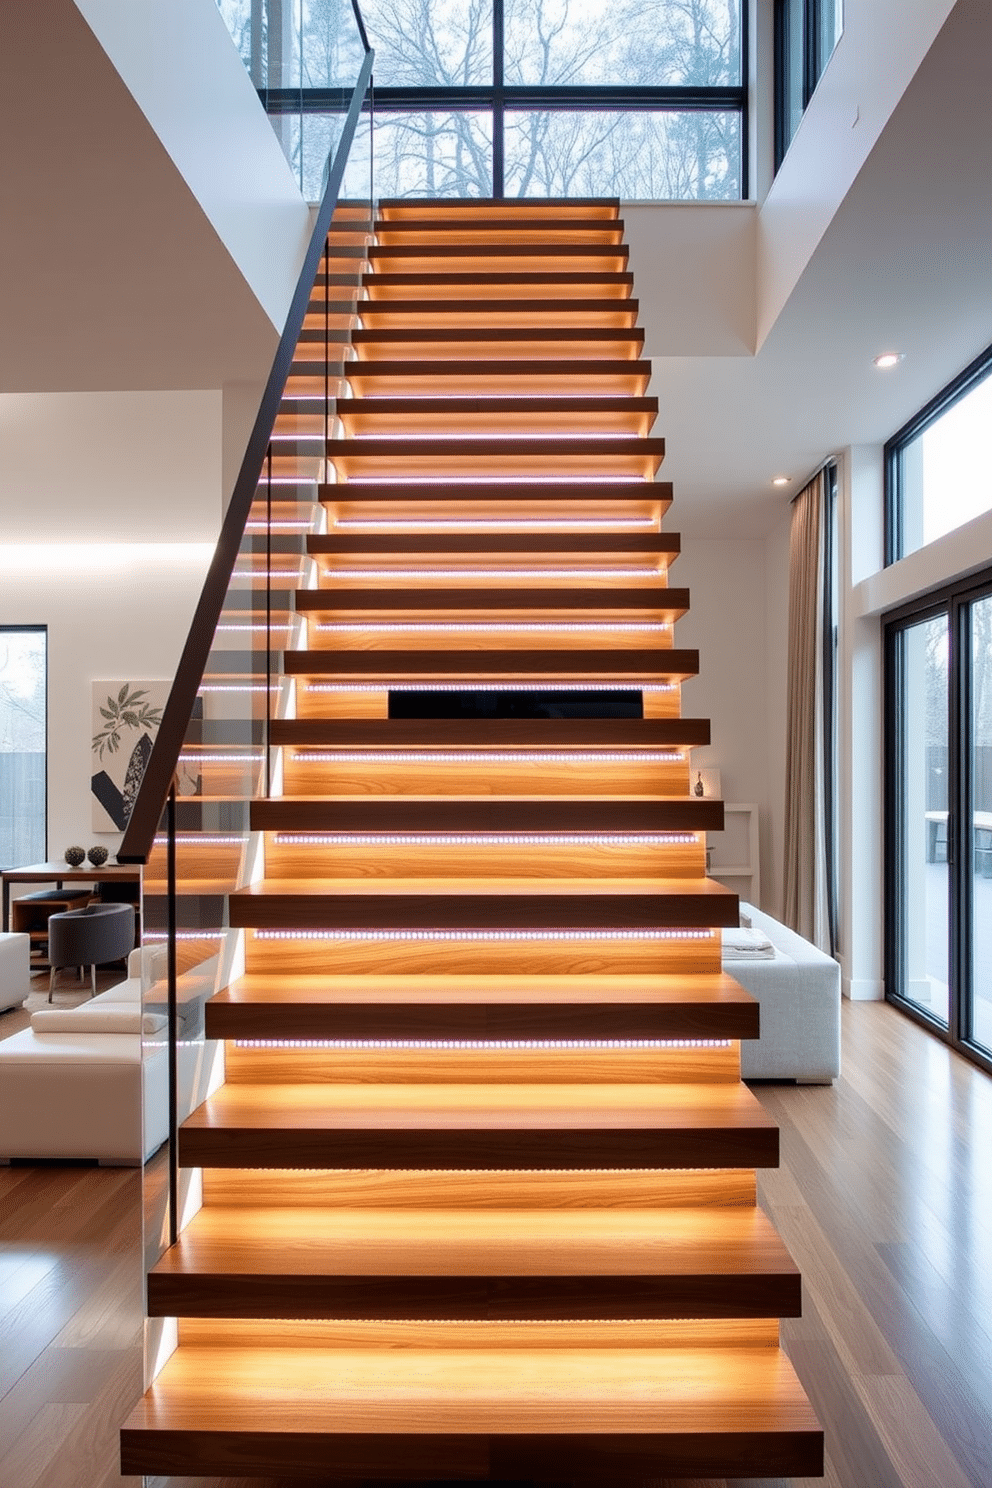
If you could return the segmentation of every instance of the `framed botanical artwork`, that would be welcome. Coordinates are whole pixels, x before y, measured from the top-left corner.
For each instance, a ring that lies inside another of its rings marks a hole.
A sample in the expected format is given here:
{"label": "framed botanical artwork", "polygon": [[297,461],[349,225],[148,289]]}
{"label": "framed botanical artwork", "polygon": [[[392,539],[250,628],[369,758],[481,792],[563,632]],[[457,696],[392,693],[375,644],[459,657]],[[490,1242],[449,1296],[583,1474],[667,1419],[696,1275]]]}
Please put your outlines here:
{"label": "framed botanical artwork", "polygon": [[92,682],[92,829],[105,832],[125,831],[161,720],[172,682],[163,680],[139,681],[96,681]]}

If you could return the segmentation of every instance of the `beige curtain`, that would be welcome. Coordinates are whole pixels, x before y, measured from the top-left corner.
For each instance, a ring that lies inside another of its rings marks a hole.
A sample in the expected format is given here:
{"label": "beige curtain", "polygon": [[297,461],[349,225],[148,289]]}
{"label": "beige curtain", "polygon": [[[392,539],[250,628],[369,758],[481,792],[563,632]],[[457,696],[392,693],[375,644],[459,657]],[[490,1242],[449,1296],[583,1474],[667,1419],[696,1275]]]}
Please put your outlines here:
{"label": "beige curtain", "polygon": [[790,542],[789,628],[785,810],[785,846],[784,879],[786,923],[827,953],[831,952],[828,891],[826,797],[824,742],[824,597],[827,499],[826,472],[819,472],[793,502]]}

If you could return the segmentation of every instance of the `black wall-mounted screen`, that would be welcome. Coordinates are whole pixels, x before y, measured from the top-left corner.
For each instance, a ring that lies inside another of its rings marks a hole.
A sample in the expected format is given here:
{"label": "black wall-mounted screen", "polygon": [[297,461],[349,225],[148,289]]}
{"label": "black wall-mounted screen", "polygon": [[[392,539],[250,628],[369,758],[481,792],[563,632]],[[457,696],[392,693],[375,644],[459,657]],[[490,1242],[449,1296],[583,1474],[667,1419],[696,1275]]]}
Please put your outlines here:
{"label": "black wall-mounted screen", "polygon": [[643,718],[642,691],[633,689],[545,689],[486,689],[466,687],[457,689],[394,690],[389,692],[389,717],[395,719],[526,718]]}

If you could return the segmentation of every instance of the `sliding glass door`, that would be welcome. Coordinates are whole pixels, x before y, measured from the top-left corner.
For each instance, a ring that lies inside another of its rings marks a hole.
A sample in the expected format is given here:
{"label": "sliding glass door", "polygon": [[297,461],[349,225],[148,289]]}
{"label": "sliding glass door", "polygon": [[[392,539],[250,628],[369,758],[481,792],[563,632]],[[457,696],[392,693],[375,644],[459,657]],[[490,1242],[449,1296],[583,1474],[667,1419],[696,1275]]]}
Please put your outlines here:
{"label": "sliding glass door", "polygon": [[893,617],[887,627],[887,877],[886,994],[980,1063],[992,1066],[992,578],[982,583],[945,591],[922,605]]}
{"label": "sliding glass door", "polygon": [[969,989],[964,1030],[965,1041],[978,1047],[992,1061],[992,592],[967,605],[968,676],[967,699],[969,725],[966,818],[971,823],[970,849],[964,856],[967,875],[966,921]]}

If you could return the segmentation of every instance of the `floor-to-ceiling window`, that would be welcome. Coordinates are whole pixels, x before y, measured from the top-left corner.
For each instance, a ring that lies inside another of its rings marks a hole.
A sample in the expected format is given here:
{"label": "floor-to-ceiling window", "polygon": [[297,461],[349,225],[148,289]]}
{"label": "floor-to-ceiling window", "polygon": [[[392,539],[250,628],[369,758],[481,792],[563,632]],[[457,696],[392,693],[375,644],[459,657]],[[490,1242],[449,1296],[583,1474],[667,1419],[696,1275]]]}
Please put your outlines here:
{"label": "floor-to-ceiling window", "polygon": [[47,797],[46,774],[47,734],[47,632],[44,627],[0,626],[0,867],[6,868],[45,860],[47,851]]}
{"label": "floor-to-ceiling window", "polygon": [[[378,196],[611,197],[653,200],[735,200],[747,195],[747,0],[408,0],[361,0],[360,9],[374,54],[376,192]],[[351,74],[353,60],[341,52],[355,44],[348,0],[217,0],[307,195],[314,198],[343,101],[340,79]]]}
{"label": "floor-to-ceiling window", "polygon": [[[980,1062],[992,1068],[992,568],[923,595],[886,619],[887,703],[887,994]],[[992,483],[988,461],[988,431],[992,414],[992,350],[988,349],[942,390],[889,441],[886,447],[887,562],[893,563],[992,509]],[[978,560],[992,556],[976,546]]]}
{"label": "floor-to-ceiling window", "polygon": [[888,733],[887,840],[887,996],[928,1023],[977,1061],[992,1067],[992,573],[986,573],[891,617],[887,626]]}

